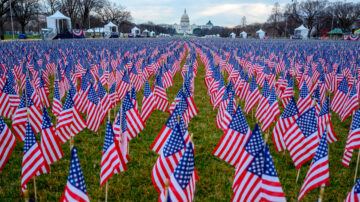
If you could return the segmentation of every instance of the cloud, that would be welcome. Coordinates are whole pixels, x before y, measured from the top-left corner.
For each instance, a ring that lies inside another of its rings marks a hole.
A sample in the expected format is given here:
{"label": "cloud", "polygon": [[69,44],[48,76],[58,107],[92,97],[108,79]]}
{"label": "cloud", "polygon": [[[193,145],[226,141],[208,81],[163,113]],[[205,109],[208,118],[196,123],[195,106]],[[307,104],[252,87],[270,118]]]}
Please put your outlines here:
{"label": "cloud", "polygon": [[[209,17],[214,16],[217,18],[226,17],[228,21],[229,22],[234,22],[235,18],[238,21],[237,24],[239,23],[242,16],[246,16],[248,23],[259,22],[265,22],[271,12],[272,6],[273,5],[269,5],[262,3],[239,3],[237,4],[227,4],[215,5],[209,6],[201,11],[198,15],[199,17],[204,16]],[[225,19],[224,22],[226,22]]]}

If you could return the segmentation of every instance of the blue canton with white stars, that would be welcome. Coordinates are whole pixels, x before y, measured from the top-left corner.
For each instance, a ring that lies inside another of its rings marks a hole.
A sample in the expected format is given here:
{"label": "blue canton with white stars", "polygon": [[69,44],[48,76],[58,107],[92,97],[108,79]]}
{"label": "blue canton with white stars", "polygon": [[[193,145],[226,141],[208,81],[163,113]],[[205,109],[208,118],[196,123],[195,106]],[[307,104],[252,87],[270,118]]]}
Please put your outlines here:
{"label": "blue canton with white stars", "polygon": [[44,129],[48,129],[48,128],[52,127],[52,123],[49,115],[46,109],[46,107],[43,108],[43,112],[42,127],[43,131]]}
{"label": "blue canton with white stars", "polygon": [[311,107],[310,109],[306,111],[301,115],[300,115],[296,121],[297,124],[299,128],[305,137],[308,137],[317,131],[317,118],[315,112],[315,107]]}
{"label": "blue canton with white stars", "polygon": [[339,85],[338,90],[344,93],[344,94],[348,94],[348,87],[346,78],[345,76]]}
{"label": "blue canton with white stars", "polygon": [[330,113],[330,97],[328,96],[324,103],[324,104],[321,109],[319,115],[319,117],[326,115]]}
{"label": "blue canton with white stars", "polygon": [[299,109],[298,111],[297,105],[293,96],[290,99],[290,100],[284,111],[281,116],[282,119],[288,118],[296,115],[299,114]]}
{"label": "blue canton with white stars", "polygon": [[261,93],[263,97],[267,98],[270,94],[270,92],[269,85],[267,80],[266,78],[263,85],[262,92]]}
{"label": "blue canton with white stars", "polygon": [[190,142],[187,146],[187,147],[176,168],[175,169],[173,174],[176,180],[180,186],[183,190],[187,187],[190,181],[195,168],[194,153],[193,148],[193,144]]}
{"label": "blue canton with white stars", "polygon": [[87,194],[87,190],[86,187],[85,182],[81,168],[77,153],[77,149],[75,146],[72,148],[71,157],[71,161],[70,170],[68,178],[68,182],[72,185],[78,189],[82,192],[86,194]]}
{"label": "blue canton with white stars", "polygon": [[103,148],[103,152],[105,153],[109,147],[110,146],[114,143],[114,134],[112,126],[109,120],[107,120],[107,125],[106,130],[104,143]]}
{"label": "blue canton with white stars", "polygon": [[252,77],[251,81],[250,82],[249,90],[252,92],[254,92],[258,86],[257,86],[255,77]]}
{"label": "blue canton with white stars", "polygon": [[183,135],[181,134],[181,130],[179,125],[177,125],[170,135],[170,136],[165,145],[164,146],[163,153],[165,157],[168,157],[177,153],[181,150],[186,147],[186,146]]}
{"label": "blue canton with white stars", "polygon": [[24,151],[23,149],[24,154],[27,153],[28,150],[35,144],[36,144],[36,137],[29,122],[30,121],[27,121],[26,126],[25,140],[24,145]]}
{"label": "blue canton with white stars", "polygon": [[2,132],[6,126],[5,122],[4,121],[0,115],[0,133],[2,133]]}
{"label": "blue canton with white stars", "polygon": [[247,168],[247,172],[248,171],[259,177],[261,177],[264,169],[264,159],[265,159],[263,150],[260,150],[256,152],[258,153],[253,153],[255,154],[253,159]]}
{"label": "blue canton with white stars", "polygon": [[105,89],[101,83],[102,82],[98,81],[98,97],[101,99],[103,99],[106,94],[106,90]]}
{"label": "blue canton with white stars", "polygon": [[353,119],[351,127],[351,131],[352,131],[356,130],[360,128],[360,110],[358,109],[353,117]]}
{"label": "blue canton with white stars", "polygon": [[254,156],[262,149],[264,144],[263,145],[263,140],[260,129],[257,123],[255,126],[255,127],[252,132],[246,144],[245,145],[245,149],[250,155]]}
{"label": "blue canton with white stars", "polygon": [[99,97],[98,97],[92,84],[91,83],[90,88],[88,93],[88,97],[89,101],[96,105],[98,105],[99,101]]}
{"label": "blue canton with white stars", "polygon": [[307,85],[305,81],[304,81],[301,89],[300,96],[302,99],[305,99],[309,94]]}
{"label": "blue canton with white stars", "polygon": [[242,111],[240,106],[238,106],[236,111],[229,125],[229,128],[238,132],[245,135],[248,131],[249,130],[249,126]]}
{"label": "blue canton with white stars", "polygon": [[276,102],[277,102],[277,98],[276,93],[274,87],[273,87],[270,94],[268,103],[269,103],[270,106]]}
{"label": "blue canton with white stars", "polygon": [[269,176],[276,177],[277,177],[277,174],[273,161],[269,148],[268,144],[266,143],[264,154],[265,154],[264,159],[265,160],[264,165],[264,174]]}
{"label": "blue canton with white stars", "polygon": [[320,142],[318,146],[314,157],[312,161],[312,163],[314,163],[320,159],[326,157],[328,155],[327,138],[327,130],[325,129],[324,133],[322,135]]}
{"label": "blue canton with white stars", "polygon": [[74,104],[73,99],[71,93],[68,93],[67,98],[66,96],[66,100],[63,107],[63,110],[65,110],[73,108]]}
{"label": "blue canton with white stars", "polygon": [[149,84],[147,80],[145,82],[144,93],[144,95],[147,99],[151,94],[151,89]]}

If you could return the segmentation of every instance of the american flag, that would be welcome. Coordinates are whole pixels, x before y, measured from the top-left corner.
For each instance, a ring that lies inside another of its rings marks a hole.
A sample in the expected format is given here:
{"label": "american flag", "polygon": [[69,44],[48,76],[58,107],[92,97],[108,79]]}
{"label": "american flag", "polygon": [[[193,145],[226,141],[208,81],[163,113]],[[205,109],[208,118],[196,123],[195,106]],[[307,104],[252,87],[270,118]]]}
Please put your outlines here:
{"label": "american flag", "polygon": [[347,167],[349,166],[351,160],[352,154],[354,149],[360,148],[360,110],[356,110],[358,111],[354,114],[352,122],[351,127],[349,134],[347,138],[344,154],[342,161],[342,164]]}
{"label": "american flag", "polygon": [[111,108],[112,108],[120,101],[117,94],[116,89],[116,83],[113,83],[111,86],[111,87],[109,91],[109,97],[111,101]]}
{"label": "american flag", "polygon": [[184,87],[184,94],[187,100],[188,104],[187,113],[188,113],[190,118],[191,118],[195,117],[198,113],[198,112],[197,108],[193,99],[193,97],[190,85],[190,78],[186,77],[183,85]]}
{"label": "american flag", "polygon": [[160,194],[165,187],[166,181],[171,175],[174,171],[181,157],[185,150],[186,146],[185,140],[180,128],[179,124],[177,124],[172,132],[169,137],[160,153],[160,155],[157,160],[152,170],[152,180],[153,184],[158,192]]}
{"label": "american flag", "polygon": [[[102,107],[104,112],[103,116],[105,116],[107,113],[112,107],[112,103],[109,97],[109,95],[106,91],[102,84],[100,82],[98,86],[98,91],[97,93],[99,97],[100,101]],[[104,118],[105,117],[102,117],[102,121]]]}
{"label": "american flag", "polygon": [[344,201],[345,202],[356,202],[360,201],[360,178],[356,183],[355,185],[349,193]]}
{"label": "american flag", "polygon": [[326,129],[325,131],[321,138],[319,145],[316,150],[316,152],[309,169],[299,194],[298,201],[299,201],[311,190],[317,187],[324,186],[329,186],[329,174],[328,155],[327,134]]}
{"label": "american flag", "polygon": [[259,126],[256,124],[250,136],[246,142],[243,148],[240,148],[239,152],[240,154],[237,162],[236,163],[236,169],[234,177],[233,186],[233,191],[240,184],[241,178],[241,174],[247,169],[254,158],[264,147],[264,143]]}
{"label": "american flag", "polygon": [[166,111],[169,106],[169,102],[166,93],[166,91],[163,86],[161,81],[161,77],[160,75],[156,77],[155,81],[155,85],[153,91],[155,99],[155,103],[157,103],[157,104],[156,108],[164,112]]}
{"label": "american flag", "polygon": [[294,97],[291,97],[284,111],[281,115],[274,128],[272,132],[272,136],[274,141],[275,150],[279,152],[284,150],[286,147],[284,140],[284,136],[289,127],[293,124],[298,117],[299,115],[299,111],[296,104]]}
{"label": "american flag", "polygon": [[41,75],[41,73],[39,77],[40,79],[40,85],[38,91],[39,96],[42,104],[47,107],[50,107],[50,101],[48,95],[49,97],[49,90],[47,86],[46,86],[44,81]]}
{"label": "american flag", "polygon": [[[2,113],[7,114],[9,114],[8,113],[12,115],[12,114],[16,109],[20,103],[20,98],[18,94],[11,85],[9,79],[7,79],[4,86],[3,85],[2,93],[1,92],[0,95],[0,100],[1,98],[0,104],[2,107],[1,109]],[[3,93],[7,94],[7,95],[9,98],[10,107],[12,108],[12,113],[8,112],[4,113],[4,110],[8,110],[9,112],[8,108],[7,104],[5,101],[6,97],[2,97],[5,96],[1,94]]]}
{"label": "american flag", "polygon": [[214,111],[216,107],[217,108],[222,100],[223,96],[224,96],[225,90],[226,89],[224,83],[223,78],[224,77],[220,76],[220,81],[217,91],[215,95],[214,105],[213,108]]}
{"label": "american flag", "polygon": [[121,80],[120,81],[117,91],[118,96],[121,101],[125,96],[125,95],[130,88],[131,87],[129,74],[128,71],[124,70],[123,69],[124,73],[124,74]]}
{"label": "american flag", "polygon": [[[151,144],[151,149],[156,152],[160,154],[160,152],[163,146],[167,140],[172,131],[174,130],[179,118],[180,123],[180,127],[187,128],[183,119],[183,115],[185,112],[188,106],[186,100],[182,99],[177,105],[174,111],[170,116],[160,132],[157,136],[152,145]],[[189,136],[187,131],[183,134],[186,142],[189,140]]]}
{"label": "american flag", "polygon": [[11,103],[8,94],[5,93],[0,91],[0,116],[3,116],[7,118],[12,118],[14,112],[14,108],[11,107]]}
{"label": "american flag", "polygon": [[55,81],[54,92],[53,100],[52,111],[54,115],[58,118],[61,113],[63,106],[62,108],[62,103],[60,99],[59,89],[58,85],[58,81]]}
{"label": "american flag", "polygon": [[344,106],[341,113],[341,121],[344,122],[346,118],[355,113],[355,112],[359,106],[359,99],[357,91],[355,81],[347,97],[345,103],[344,101]]}
{"label": "american flag", "polygon": [[113,127],[114,135],[116,140],[115,143],[117,147],[119,155],[123,155],[122,156],[124,160],[126,164],[130,159],[128,155],[128,135],[127,128],[125,127],[121,127],[122,118],[121,109],[119,109],[119,110],[116,117],[114,121]]}
{"label": "american flag", "polygon": [[218,110],[216,117],[216,124],[217,128],[221,128],[221,126],[224,116],[226,109],[229,103],[234,105],[234,108],[236,108],[236,101],[234,96],[230,96],[235,94],[233,87],[233,85],[230,81],[227,86],[221,101]]}
{"label": "american flag", "polygon": [[42,105],[41,106],[41,101],[38,95],[37,94],[37,93],[32,86],[30,82],[30,80],[28,76],[26,80],[26,86],[25,84],[26,91],[25,91],[28,96],[34,103],[36,107],[40,109]]}
{"label": "american flag", "polygon": [[17,137],[19,141],[23,141],[25,138],[26,127],[27,117],[27,113],[29,113],[29,120],[32,127],[36,134],[37,133],[41,131],[41,126],[42,114],[40,110],[36,107],[34,103],[30,98],[28,95],[26,99],[26,93],[23,93],[19,106],[16,110],[14,115],[13,117],[12,128],[14,133]]}
{"label": "american flag", "polygon": [[186,149],[174,171],[170,178],[169,183],[169,188],[168,194],[170,201],[193,201],[195,190],[195,182],[199,179],[195,168],[194,151],[192,142],[190,142],[186,145]]}
{"label": "american flag", "polygon": [[286,201],[273,161],[267,143],[264,148],[258,151],[251,162],[245,170],[241,173],[236,173],[241,175],[241,181],[237,182],[234,188],[234,193],[231,201]]}
{"label": "american flag", "polygon": [[283,107],[286,108],[286,107],[294,93],[294,78],[290,78],[287,86],[284,90],[281,96],[281,99]]}
{"label": "american flag", "polygon": [[87,191],[86,187],[85,182],[81,168],[77,153],[77,149],[75,146],[72,148],[71,155],[71,161],[69,174],[66,186],[60,201],[66,202],[69,201],[82,201],[80,202],[90,201],[88,197]]}
{"label": "american flag", "polygon": [[319,142],[318,138],[317,119],[315,112],[315,107],[312,107],[299,116],[296,120],[288,129],[284,136],[284,139],[286,146],[290,153],[291,157],[295,164],[295,166],[298,170],[302,164],[311,159],[314,155]]}
{"label": "american flag", "polygon": [[10,156],[11,153],[15,146],[17,141],[15,137],[10,130],[0,115],[0,149],[1,147],[0,154],[0,171],[3,169],[6,164],[7,161]]}
{"label": "american flag", "polygon": [[[90,80],[89,77],[91,76],[88,70],[85,75],[82,77],[81,81],[81,85],[79,90],[77,94],[73,96],[74,102],[76,107],[80,112],[85,113],[86,113],[88,102],[89,102],[88,97],[88,93],[90,88],[89,81]],[[76,90],[75,87],[74,90]]]}
{"label": "american flag", "polygon": [[270,90],[269,88],[268,81],[265,79],[261,94],[260,99],[255,115],[255,117],[259,120],[261,119],[263,115],[267,108],[266,109],[268,102],[268,98],[270,94]]}
{"label": "american flag", "polygon": [[238,106],[236,111],[232,118],[232,119],[227,129],[216,147],[212,153],[216,156],[234,166],[235,166],[240,159],[241,155],[241,151],[250,135],[250,129],[243,113],[240,106]]}
{"label": "american flag", "polygon": [[36,137],[30,125],[29,121],[27,121],[26,126],[26,131],[23,152],[22,167],[21,186],[22,192],[23,194],[27,187],[27,182],[33,178],[33,177],[50,172],[50,168],[45,159],[41,149],[40,148],[36,139]]}
{"label": "american flag", "polygon": [[136,94],[136,90],[133,85],[130,90],[130,98],[132,103],[133,103],[135,110],[139,113],[137,98]]}
{"label": "american flag", "polygon": [[341,115],[342,110],[344,106],[345,102],[348,92],[348,87],[346,77],[344,77],[341,82],[336,91],[332,101],[331,103],[331,107],[332,111],[339,115]]}
{"label": "american flag", "polygon": [[55,135],[55,130],[52,123],[49,115],[45,107],[44,106],[43,113],[42,125],[41,138],[41,149],[47,162],[49,165],[53,163],[62,158],[63,154],[62,149],[59,143],[59,140],[56,134]]}
{"label": "american flag", "polygon": [[98,131],[102,121],[102,119],[104,116],[104,112],[102,107],[98,96],[95,91],[94,87],[91,84],[88,95],[88,99],[89,101],[87,107],[87,118],[86,123],[88,128],[93,131],[96,132]]}
{"label": "american flag", "polygon": [[255,80],[257,79],[254,77],[253,77],[250,82],[249,92],[248,95],[245,100],[245,109],[244,109],[247,114],[251,113],[250,112],[255,106],[259,101],[260,93],[257,85]]}
{"label": "american flag", "polygon": [[323,134],[325,130],[325,128],[327,129],[327,133],[328,143],[332,143],[338,141],[339,139],[336,135],[332,125],[330,109],[330,95],[326,100],[319,114],[318,121],[318,131],[319,139],[321,138],[320,134]]}
{"label": "american flag", "polygon": [[263,116],[262,122],[263,122],[262,126],[262,130],[265,132],[269,129],[272,123],[275,122],[280,113],[280,112],[277,101],[276,93],[274,87],[273,87],[268,100],[268,109],[267,107],[266,112]]}
{"label": "american flag", "polygon": [[[227,105],[226,110],[224,110],[223,118],[221,120],[221,125],[220,123],[221,128],[224,132],[226,131],[230,122],[231,121],[235,111],[234,106],[234,102],[231,101],[234,100],[235,95],[233,92],[229,94],[230,100]],[[236,104],[235,102],[235,106],[236,108]]]}
{"label": "american flag", "polygon": [[[60,139],[61,143],[64,143],[72,137],[73,137],[85,128],[86,128],[86,124],[73,102],[72,93],[69,93],[68,92],[67,96],[63,109],[58,118],[58,122],[56,128],[56,133]],[[73,88],[75,87],[70,87]],[[71,88],[70,91],[71,92]]]}
{"label": "american flag", "polygon": [[139,133],[144,129],[145,125],[142,120],[138,112],[131,101],[129,92],[127,92],[124,98],[122,105],[122,114],[121,118],[122,118],[121,123],[122,131],[127,131],[128,133],[128,140],[132,139]]}
{"label": "american flag", "polygon": [[101,162],[100,181],[100,186],[103,186],[106,181],[114,174],[124,171],[127,169],[126,163],[123,157],[117,148],[115,142],[114,143],[115,138],[113,129],[111,124],[109,120],[108,119],[106,130],[104,143]]}
{"label": "american flag", "polygon": [[298,99],[297,105],[299,110],[300,115],[301,114],[303,113],[311,107],[312,102],[306,82],[304,82],[302,86],[302,87],[299,98]]}
{"label": "american flag", "polygon": [[144,91],[144,95],[142,103],[141,114],[141,118],[145,124],[146,121],[149,117],[155,108],[156,106],[154,95],[151,90],[150,86],[147,80],[145,82]]}

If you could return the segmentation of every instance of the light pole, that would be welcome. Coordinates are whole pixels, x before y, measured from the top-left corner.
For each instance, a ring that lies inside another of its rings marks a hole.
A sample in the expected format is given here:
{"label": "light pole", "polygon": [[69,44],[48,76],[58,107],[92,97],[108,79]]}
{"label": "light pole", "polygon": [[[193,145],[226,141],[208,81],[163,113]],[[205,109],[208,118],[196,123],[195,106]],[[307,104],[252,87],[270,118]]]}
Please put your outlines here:
{"label": "light pole", "polygon": [[11,20],[12,34],[12,38],[14,41],[14,31],[13,23],[13,19],[12,15],[13,17],[12,10],[12,0],[10,0],[10,14]]}

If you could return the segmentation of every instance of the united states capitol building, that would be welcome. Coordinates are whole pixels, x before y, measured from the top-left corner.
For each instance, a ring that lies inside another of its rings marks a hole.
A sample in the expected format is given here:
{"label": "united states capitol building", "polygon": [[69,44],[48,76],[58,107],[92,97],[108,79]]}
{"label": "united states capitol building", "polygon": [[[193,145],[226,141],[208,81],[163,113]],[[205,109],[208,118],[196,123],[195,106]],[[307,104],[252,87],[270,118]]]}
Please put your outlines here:
{"label": "united states capitol building", "polygon": [[183,15],[182,15],[180,20],[180,24],[174,23],[176,24],[171,25],[167,24],[160,24],[160,26],[162,26],[166,28],[174,28],[178,34],[193,34],[193,30],[197,28],[202,29],[212,29],[213,27],[213,25],[211,21],[210,20],[204,25],[202,25],[190,24],[190,20],[188,14],[187,15],[186,10],[185,8]]}

